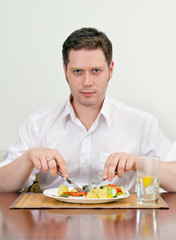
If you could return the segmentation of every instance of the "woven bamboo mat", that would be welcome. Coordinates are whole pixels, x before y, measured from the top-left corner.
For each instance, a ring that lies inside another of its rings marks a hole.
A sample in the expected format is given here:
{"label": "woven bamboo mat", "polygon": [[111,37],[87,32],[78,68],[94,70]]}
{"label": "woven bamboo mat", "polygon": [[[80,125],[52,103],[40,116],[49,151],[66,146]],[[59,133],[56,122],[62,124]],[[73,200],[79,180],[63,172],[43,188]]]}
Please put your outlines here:
{"label": "woven bamboo mat", "polygon": [[93,209],[97,208],[110,209],[112,208],[117,209],[135,209],[140,208],[142,209],[149,208],[153,209],[162,208],[166,209],[169,208],[168,206],[161,197],[162,196],[159,197],[158,204],[154,205],[138,205],[137,202],[137,198],[136,194],[132,194],[128,197],[123,199],[120,199],[114,202],[109,203],[93,204],[81,204],[69,203],[65,203],[43,195],[42,193],[22,193],[10,207],[10,209],[57,209],[80,208]]}

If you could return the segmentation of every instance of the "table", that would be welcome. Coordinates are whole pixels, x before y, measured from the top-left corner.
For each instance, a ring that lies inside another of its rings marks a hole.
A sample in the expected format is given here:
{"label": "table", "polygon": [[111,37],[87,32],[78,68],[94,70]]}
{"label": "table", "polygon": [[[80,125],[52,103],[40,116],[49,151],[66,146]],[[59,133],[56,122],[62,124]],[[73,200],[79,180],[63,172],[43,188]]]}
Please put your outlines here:
{"label": "table", "polygon": [[117,239],[124,239],[128,240],[135,239],[170,239],[176,239],[176,193],[161,193],[162,197],[170,207],[169,209],[146,209],[142,210],[138,209],[83,209],[33,210],[25,210],[21,209],[15,210],[10,210],[9,207],[16,199],[19,195],[19,193],[0,193],[0,240],[12,240],[16,239],[20,240],[55,239],[64,239],[77,240],[82,239],[86,240],[91,239],[100,240]]}

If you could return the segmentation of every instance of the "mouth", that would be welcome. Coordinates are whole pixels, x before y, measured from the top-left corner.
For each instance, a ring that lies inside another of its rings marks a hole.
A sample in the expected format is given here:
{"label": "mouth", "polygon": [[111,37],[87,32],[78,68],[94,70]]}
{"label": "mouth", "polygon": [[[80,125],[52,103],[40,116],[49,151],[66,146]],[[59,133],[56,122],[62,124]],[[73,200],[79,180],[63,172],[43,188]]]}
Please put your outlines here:
{"label": "mouth", "polygon": [[93,91],[83,91],[80,93],[84,96],[88,97],[94,95],[96,93]]}

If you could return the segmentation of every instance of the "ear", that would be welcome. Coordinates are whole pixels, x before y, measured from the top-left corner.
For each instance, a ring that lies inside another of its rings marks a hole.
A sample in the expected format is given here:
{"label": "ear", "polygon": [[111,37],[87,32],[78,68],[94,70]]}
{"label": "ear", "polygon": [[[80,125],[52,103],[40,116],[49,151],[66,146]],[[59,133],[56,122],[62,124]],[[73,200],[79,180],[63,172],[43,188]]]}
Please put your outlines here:
{"label": "ear", "polygon": [[110,80],[112,77],[114,65],[114,61],[111,61],[109,68],[110,72],[109,77]]}
{"label": "ear", "polygon": [[66,78],[66,70],[67,72],[65,64],[63,62],[63,68],[65,75]]}

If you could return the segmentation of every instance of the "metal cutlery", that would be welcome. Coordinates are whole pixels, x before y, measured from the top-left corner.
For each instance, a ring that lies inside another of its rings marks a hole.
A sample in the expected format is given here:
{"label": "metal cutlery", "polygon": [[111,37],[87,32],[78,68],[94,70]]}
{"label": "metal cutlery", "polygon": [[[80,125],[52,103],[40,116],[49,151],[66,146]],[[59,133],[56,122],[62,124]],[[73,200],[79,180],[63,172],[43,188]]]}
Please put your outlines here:
{"label": "metal cutlery", "polygon": [[[102,183],[108,179],[104,179],[94,182],[90,183],[92,184],[87,185],[85,189],[84,190],[86,193],[91,192],[94,188]],[[115,174],[117,174],[117,170],[116,169]]]}
{"label": "metal cutlery", "polygon": [[83,192],[84,190],[81,188],[75,183],[68,178],[64,178],[64,176],[58,171],[57,170],[58,175],[59,175],[63,178],[75,189],[79,192]]}
{"label": "metal cutlery", "polygon": [[84,190],[86,193],[91,192],[94,188],[95,187],[100,184],[104,182],[106,179],[102,179],[102,180],[94,182],[90,183],[92,184],[87,185],[85,189]]}

